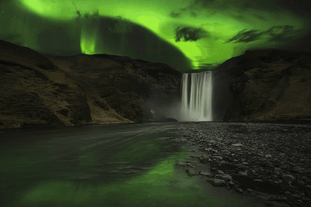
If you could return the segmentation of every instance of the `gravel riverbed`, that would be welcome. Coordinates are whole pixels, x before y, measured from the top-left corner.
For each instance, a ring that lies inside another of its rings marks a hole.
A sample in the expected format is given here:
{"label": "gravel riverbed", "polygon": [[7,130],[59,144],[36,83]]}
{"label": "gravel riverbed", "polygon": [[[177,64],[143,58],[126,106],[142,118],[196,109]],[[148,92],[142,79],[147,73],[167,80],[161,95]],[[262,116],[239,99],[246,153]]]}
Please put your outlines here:
{"label": "gravel riverbed", "polygon": [[181,123],[178,129],[181,143],[194,145],[197,149],[192,152],[200,152],[195,156],[202,165],[209,165],[210,172],[205,172],[199,169],[194,170],[191,163],[186,160],[179,165],[186,168],[185,171],[189,176],[206,176],[207,182],[216,187],[225,187],[231,191],[235,191],[242,194],[259,197],[268,206],[277,206],[306,207],[311,206],[311,124],[288,124],[266,123],[247,123],[194,122],[190,123]]}

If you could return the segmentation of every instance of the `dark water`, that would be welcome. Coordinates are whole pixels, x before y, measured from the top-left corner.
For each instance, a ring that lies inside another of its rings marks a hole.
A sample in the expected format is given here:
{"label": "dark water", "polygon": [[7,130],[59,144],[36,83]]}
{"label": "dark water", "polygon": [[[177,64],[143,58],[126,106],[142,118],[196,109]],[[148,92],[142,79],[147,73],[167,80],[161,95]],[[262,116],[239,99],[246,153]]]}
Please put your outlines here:
{"label": "dark water", "polygon": [[264,206],[247,197],[230,193],[226,189],[213,187],[201,176],[188,177],[182,168],[175,164],[183,162],[189,158],[189,149],[176,144],[176,127],[178,123],[145,123],[143,124],[107,125],[98,125],[45,129],[28,129],[6,130],[0,134],[0,206],[20,207],[53,206],[60,207],[64,206],[113,207],[150,206],[187,207],[191,206],[202,207],[223,207]]}

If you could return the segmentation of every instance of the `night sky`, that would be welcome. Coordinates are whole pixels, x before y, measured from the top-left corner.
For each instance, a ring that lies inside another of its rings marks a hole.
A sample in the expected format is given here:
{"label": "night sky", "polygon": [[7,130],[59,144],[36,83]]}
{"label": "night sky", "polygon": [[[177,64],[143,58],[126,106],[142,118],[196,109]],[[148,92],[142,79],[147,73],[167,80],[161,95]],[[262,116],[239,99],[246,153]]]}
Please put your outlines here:
{"label": "night sky", "polygon": [[124,56],[128,56],[134,59],[141,59],[149,61],[166,63],[183,72],[192,69],[212,69],[232,57],[240,55],[249,49],[277,48],[301,51],[311,51],[311,0],[306,0],[1,0],[0,7],[0,39],[31,48],[41,53],[53,55],[98,54],[108,54]]}

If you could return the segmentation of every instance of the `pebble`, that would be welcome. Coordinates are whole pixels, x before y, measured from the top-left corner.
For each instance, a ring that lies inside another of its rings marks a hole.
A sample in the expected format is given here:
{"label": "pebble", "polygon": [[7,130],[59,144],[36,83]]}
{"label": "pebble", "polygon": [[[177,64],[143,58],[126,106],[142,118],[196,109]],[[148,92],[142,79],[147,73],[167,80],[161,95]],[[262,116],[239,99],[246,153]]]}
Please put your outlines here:
{"label": "pebble", "polygon": [[204,172],[200,172],[199,176],[200,175],[208,177],[212,177],[212,175],[208,173]]}
{"label": "pebble", "polygon": [[244,191],[240,188],[235,188],[235,190],[239,193],[243,193]]}
{"label": "pebble", "polygon": [[[279,134],[278,130],[289,126],[277,125],[269,125],[265,126],[249,124],[236,124],[231,125],[223,131],[223,126],[220,124],[215,124],[209,125],[188,123],[183,125],[183,134],[194,134],[189,142],[192,141],[200,145],[200,151],[210,151],[206,154],[212,154],[208,163],[212,165],[211,171],[216,174],[213,179],[213,174],[203,173],[199,175],[208,177],[211,184],[215,186],[227,186],[230,190],[230,187],[237,191],[250,193],[254,190],[254,194],[264,188],[259,186],[273,185],[276,189],[283,197],[279,195],[274,195],[273,202],[268,202],[269,206],[273,206],[278,201],[280,205],[284,202],[291,206],[311,206],[311,171],[311,156],[307,153],[302,153],[301,150],[310,149],[311,143],[303,133],[311,132],[311,127],[303,125],[299,129],[294,125],[289,127],[295,128],[295,133],[287,132],[284,134]],[[242,176],[247,180],[251,180],[256,183],[248,182],[235,181],[235,175]],[[265,131],[266,126],[270,129]],[[288,192],[284,193],[285,188]],[[225,137],[228,133],[229,137]],[[299,137],[299,141],[295,140]]]}
{"label": "pebble", "polygon": [[221,170],[217,170],[217,173],[219,174],[223,174],[225,173]]}
{"label": "pebble", "polygon": [[215,154],[219,152],[218,151],[211,148],[206,148],[203,150],[207,151],[215,153]]}
{"label": "pebble", "polygon": [[290,181],[294,181],[296,179],[293,175],[287,174],[286,174],[282,176],[284,180]]}
{"label": "pebble", "polygon": [[242,147],[244,145],[240,143],[235,143],[237,144],[232,144],[232,146],[237,147]]}
{"label": "pebble", "polygon": [[214,177],[216,178],[227,181],[232,181],[232,177],[230,175],[226,174],[219,174]]}
{"label": "pebble", "polygon": [[220,179],[207,179],[207,182],[211,183],[213,186],[218,186],[216,187],[225,186],[225,181]]}
{"label": "pebble", "polygon": [[221,160],[224,159],[220,156],[213,156],[213,158]]}
{"label": "pebble", "polygon": [[248,175],[247,172],[239,171],[239,173],[238,174],[242,176],[247,176]]}

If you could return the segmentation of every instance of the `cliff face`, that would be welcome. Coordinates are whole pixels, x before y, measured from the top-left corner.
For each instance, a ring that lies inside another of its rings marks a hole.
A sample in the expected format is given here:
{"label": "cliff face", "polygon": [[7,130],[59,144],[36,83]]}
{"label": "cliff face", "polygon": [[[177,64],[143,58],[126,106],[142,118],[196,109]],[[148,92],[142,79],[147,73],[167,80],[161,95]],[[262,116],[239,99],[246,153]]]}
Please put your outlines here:
{"label": "cliff face", "polygon": [[[295,120],[311,120],[311,54],[306,52],[297,52],[282,50],[271,50],[266,50],[248,51],[243,55],[228,60],[214,72],[227,74],[226,79],[231,80],[228,86],[233,96],[231,103],[224,117],[224,121],[272,121]],[[231,99],[230,94],[228,99]]]}
{"label": "cliff face", "polygon": [[[139,100],[142,106],[142,112],[143,120],[163,121],[171,115],[169,112],[176,102],[180,100],[180,83],[182,74],[178,71],[163,63],[153,63],[146,61],[111,55],[102,54],[98,55],[78,55],[70,57],[50,56],[45,56],[56,65],[68,71],[73,76],[80,81],[96,89],[101,97],[122,116],[131,120],[136,120],[135,116],[132,112],[136,110],[136,114],[141,110],[137,108],[135,110],[136,105],[128,102],[129,98]],[[150,111],[156,111],[158,118],[153,115]]]}
{"label": "cliff face", "polygon": [[[124,64],[124,60],[131,62],[131,58],[105,55],[80,55],[68,57],[45,56],[28,48],[18,46],[4,41],[0,41],[0,128],[17,128],[25,126],[50,125],[59,126],[68,126],[86,124],[140,123],[143,119],[144,107],[148,110],[143,104],[147,100],[150,90],[156,96],[158,92],[161,97],[168,97],[172,94],[178,94],[179,90],[180,73],[166,65],[162,67],[155,63],[144,62],[137,64],[128,65]],[[164,78],[156,77],[161,72]]]}

